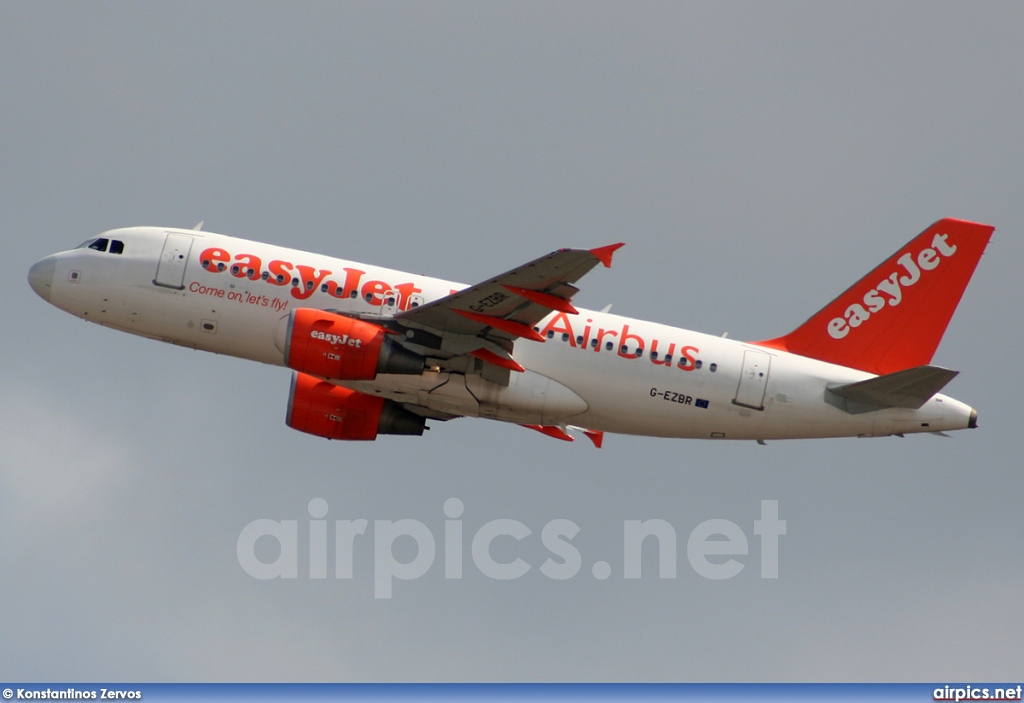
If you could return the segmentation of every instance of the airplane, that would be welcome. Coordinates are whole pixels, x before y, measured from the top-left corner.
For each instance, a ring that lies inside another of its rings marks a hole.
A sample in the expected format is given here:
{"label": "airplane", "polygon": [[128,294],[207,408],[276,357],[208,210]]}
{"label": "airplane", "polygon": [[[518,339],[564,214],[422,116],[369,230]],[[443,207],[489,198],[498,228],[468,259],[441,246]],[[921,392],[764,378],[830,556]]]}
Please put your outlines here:
{"label": "airplane", "polygon": [[374,440],[379,435],[422,435],[428,423],[466,416],[515,423],[567,442],[580,432],[600,448],[606,433],[678,438],[754,440],[886,436],[976,428],[977,410],[939,392],[959,373],[931,364],[934,352],[995,228],[963,220],[942,218],[786,336],[746,342],[574,306],[578,280],[598,265],[609,267],[621,243],[590,249],[561,249],[471,286],[204,231],[201,223],[192,229],[136,227],[107,231],[71,250],[47,256],[31,266],[27,281],[46,302],[89,322],[177,345],[285,367],[293,370],[285,423],[296,430],[335,440]]}

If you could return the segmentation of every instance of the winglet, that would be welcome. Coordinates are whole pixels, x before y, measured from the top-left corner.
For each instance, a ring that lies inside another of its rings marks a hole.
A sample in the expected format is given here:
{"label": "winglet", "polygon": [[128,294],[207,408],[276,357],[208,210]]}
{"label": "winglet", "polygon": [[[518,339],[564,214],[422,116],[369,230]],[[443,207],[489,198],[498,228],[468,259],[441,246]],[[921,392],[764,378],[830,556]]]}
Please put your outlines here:
{"label": "winglet", "polygon": [[591,254],[597,257],[599,260],[605,267],[610,268],[612,263],[612,258],[615,251],[624,246],[623,242],[618,243],[596,248],[589,250]]}

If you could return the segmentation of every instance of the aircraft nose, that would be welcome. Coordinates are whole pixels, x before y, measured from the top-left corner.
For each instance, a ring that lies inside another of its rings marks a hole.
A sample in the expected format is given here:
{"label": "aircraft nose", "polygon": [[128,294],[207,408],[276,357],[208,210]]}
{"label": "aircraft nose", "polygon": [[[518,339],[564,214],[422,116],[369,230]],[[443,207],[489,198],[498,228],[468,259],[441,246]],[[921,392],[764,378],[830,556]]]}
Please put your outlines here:
{"label": "aircraft nose", "polygon": [[55,270],[56,260],[54,256],[47,256],[33,265],[30,269],[28,275],[28,280],[31,287],[40,297],[49,302]]}

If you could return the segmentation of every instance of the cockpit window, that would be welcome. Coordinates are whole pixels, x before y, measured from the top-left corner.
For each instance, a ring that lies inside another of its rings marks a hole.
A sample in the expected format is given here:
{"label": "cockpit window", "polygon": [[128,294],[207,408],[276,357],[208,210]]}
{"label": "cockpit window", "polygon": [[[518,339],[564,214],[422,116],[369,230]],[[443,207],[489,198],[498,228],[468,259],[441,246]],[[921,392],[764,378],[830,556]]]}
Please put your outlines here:
{"label": "cockpit window", "polygon": [[85,241],[76,248],[79,249],[90,249],[101,252],[108,252],[108,243],[109,245],[109,253],[119,255],[124,253],[124,243],[119,240],[112,240],[105,238],[94,238]]}

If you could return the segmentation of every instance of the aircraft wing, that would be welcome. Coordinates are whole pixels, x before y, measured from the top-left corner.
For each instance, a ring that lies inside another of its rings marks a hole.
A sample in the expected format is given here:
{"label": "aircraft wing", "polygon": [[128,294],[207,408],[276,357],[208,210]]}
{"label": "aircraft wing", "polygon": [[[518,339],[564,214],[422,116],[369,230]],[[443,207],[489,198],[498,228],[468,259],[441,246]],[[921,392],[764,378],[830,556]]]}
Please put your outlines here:
{"label": "aircraft wing", "polygon": [[[511,358],[513,343],[518,338],[544,341],[534,326],[553,311],[576,313],[570,299],[579,289],[572,285],[598,264],[610,266],[613,253],[623,245],[619,243],[590,250],[562,249],[440,299],[396,314],[392,322],[409,329],[422,331],[440,343],[427,343],[422,334],[410,333],[402,343],[413,348],[418,344],[427,347],[428,355],[445,361],[468,355],[506,370],[523,371],[522,367]],[[447,366],[457,370],[460,364],[454,363]]]}
{"label": "aircraft wing", "polygon": [[569,300],[579,289],[572,285],[599,263],[610,266],[612,254],[622,243],[591,250],[562,249],[471,287],[396,315],[394,320],[404,325],[412,325],[435,332],[491,336],[513,340],[519,337],[535,339],[534,325],[553,311],[576,312]]}

